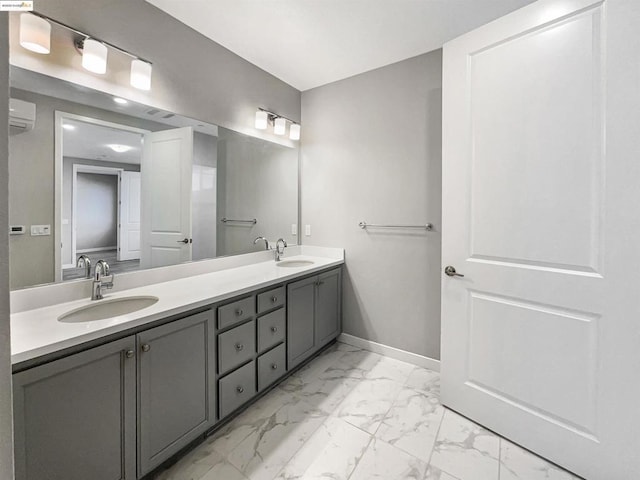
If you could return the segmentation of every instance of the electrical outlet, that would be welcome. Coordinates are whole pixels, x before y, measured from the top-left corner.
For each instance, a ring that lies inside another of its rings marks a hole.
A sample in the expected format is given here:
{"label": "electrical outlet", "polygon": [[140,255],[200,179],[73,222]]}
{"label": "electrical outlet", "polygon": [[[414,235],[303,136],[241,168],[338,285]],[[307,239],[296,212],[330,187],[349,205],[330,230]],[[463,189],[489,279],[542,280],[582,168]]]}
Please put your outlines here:
{"label": "electrical outlet", "polygon": [[294,236],[298,235],[297,234],[297,224],[291,224],[291,234]]}
{"label": "electrical outlet", "polygon": [[311,225],[305,225],[305,235],[307,236],[311,236]]}

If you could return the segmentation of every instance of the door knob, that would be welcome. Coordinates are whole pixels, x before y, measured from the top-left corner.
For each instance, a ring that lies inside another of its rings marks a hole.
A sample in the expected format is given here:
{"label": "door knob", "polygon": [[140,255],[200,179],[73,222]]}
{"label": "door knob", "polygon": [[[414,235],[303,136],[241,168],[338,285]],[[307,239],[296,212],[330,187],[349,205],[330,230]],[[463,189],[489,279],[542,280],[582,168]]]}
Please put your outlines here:
{"label": "door knob", "polygon": [[187,238],[185,238],[182,240],[177,241],[177,243],[189,244],[187,243],[189,243],[189,239]]}
{"label": "door knob", "polygon": [[444,270],[444,273],[448,276],[453,277],[455,276],[460,277],[464,277],[464,275],[456,272],[456,269],[452,266],[446,266]]}

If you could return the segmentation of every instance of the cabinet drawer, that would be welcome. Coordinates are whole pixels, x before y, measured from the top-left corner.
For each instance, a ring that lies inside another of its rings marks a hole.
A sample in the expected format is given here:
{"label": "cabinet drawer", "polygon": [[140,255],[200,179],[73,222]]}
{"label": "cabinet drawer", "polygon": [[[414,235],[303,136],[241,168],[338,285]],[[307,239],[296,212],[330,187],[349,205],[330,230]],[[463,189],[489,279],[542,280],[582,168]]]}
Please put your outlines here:
{"label": "cabinet drawer", "polygon": [[258,318],[257,322],[258,334],[258,351],[259,353],[264,351],[279,343],[285,339],[286,317],[284,308],[280,308],[280,309]]}
{"label": "cabinet drawer", "polygon": [[253,357],[255,353],[255,322],[252,321],[234,328],[222,334],[218,335],[218,368],[221,375],[229,371]]}
{"label": "cabinet drawer", "polygon": [[262,293],[258,295],[258,314],[278,307],[284,305],[285,301],[285,287],[283,286]]}
{"label": "cabinet drawer", "polygon": [[242,299],[218,308],[218,328],[223,329],[231,326],[249,318],[255,314],[255,297],[251,297]]}
{"label": "cabinet drawer", "polygon": [[285,363],[286,359],[286,351],[285,344],[282,344],[277,347],[269,351],[258,358],[258,387],[260,391],[266,388],[286,373],[286,367]]}
{"label": "cabinet drawer", "polygon": [[224,417],[252,398],[256,392],[255,360],[248,364],[242,367],[223,378],[219,380],[219,394],[220,418]]}

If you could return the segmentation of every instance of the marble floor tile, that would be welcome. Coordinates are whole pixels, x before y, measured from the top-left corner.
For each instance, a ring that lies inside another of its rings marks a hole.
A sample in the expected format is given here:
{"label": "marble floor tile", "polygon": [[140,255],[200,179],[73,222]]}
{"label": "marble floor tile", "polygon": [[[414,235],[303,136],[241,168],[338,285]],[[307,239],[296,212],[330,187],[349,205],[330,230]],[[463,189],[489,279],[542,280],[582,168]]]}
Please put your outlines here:
{"label": "marble floor tile", "polygon": [[374,436],[424,461],[429,462],[445,409],[440,404],[438,398],[421,391],[403,387]]}
{"label": "marble floor tile", "polygon": [[419,367],[415,367],[409,376],[405,384],[408,387],[426,392],[439,397],[440,393],[440,374],[437,372]]}
{"label": "marble floor tile", "polygon": [[273,415],[284,406],[293,406],[300,402],[300,399],[290,393],[276,388],[269,392],[228,424],[224,426],[205,442],[205,445],[210,445],[218,452],[224,455],[230,454],[236,446],[246,439],[257,434],[261,431],[270,420]]}
{"label": "marble floor tile", "polygon": [[280,388],[303,400],[321,410],[329,414],[333,412],[337,407],[358,384],[360,380],[349,378],[317,378],[307,383],[299,377],[291,376]]}
{"label": "marble floor tile", "polygon": [[328,368],[319,374],[318,378],[323,379],[342,379],[349,378],[363,380],[369,372],[383,357],[380,355],[362,350],[345,352]]}
{"label": "marble floor tile", "polygon": [[194,463],[207,465],[211,468],[198,480],[218,480],[222,479],[227,480],[248,480],[245,476],[226,460],[222,455],[212,449],[207,456],[197,455],[194,459]]}
{"label": "marble floor tile", "polygon": [[499,470],[499,448],[500,441],[499,437],[461,416],[446,409],[440,428],[431,459],[431,465],[447,472],[461,480],[498,480]]}
{"label": "marble floor tile", "polygon": [[502,438],[500,452],[500,480],[578,480],[579,478],[518,446]]}
{"label": "marble floor tile", "polygon": [[212,467],[211,465],[204,463],[195,463],[191,452],[167,469],[156,473],[152,476],[154,480],[200,480]]}
{"label": "marble floor tile", "polygon": [[379,439],[374,438],[367,449],[349,480],[372,480],[376,479],[387,480],[423,480],[427,467],[427,463],[420,460]]}
{"label": "marble floor tile", "polygon": [[365,378],[370,379],[389,379],[404,384],[407,380],[415,368],[414,365],[401,361],[386,357],[382,357],[376,364],[371,367],[369,371],[365,374]]}
{"label": "marble floor tile", "polygon": [[318,429],[284,468],[277,477],[278,480],[319,480],[323,479],[342,480],[347,480],[355,468],[370,442],[372,437],[365,432],[335,417],[330,417]]}
{"label": "marble floor tile", "polygon": [[392,406],[394,401],[399,393],[399,387],[398,383],[392,380],[384,379],[366,379],[360,381],[337,408],[335,415],[357,427],[367,431],[372,434],[376,432],[382,421]]}
{"label": "marble floor tile", "polygon": [[328,415],[301,401],[294,404],[284,405],[272,415],[256,430],[239,443],[227,456],[230,463],[252,480],[272,480],[326,419]]}
{"label": "marble floor tile", "polygon": [[459,480],[445,472],[444,472],[436,467],[430,465],[427,469],[425,480]]}

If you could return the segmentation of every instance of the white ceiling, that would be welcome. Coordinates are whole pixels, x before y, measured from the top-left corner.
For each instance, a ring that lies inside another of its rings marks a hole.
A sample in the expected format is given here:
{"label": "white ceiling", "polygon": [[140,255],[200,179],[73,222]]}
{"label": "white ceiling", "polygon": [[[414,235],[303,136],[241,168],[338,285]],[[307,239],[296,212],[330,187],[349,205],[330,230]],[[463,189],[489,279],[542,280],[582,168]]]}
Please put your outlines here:
{"label": "white ceiling", "polygon": [[446,42],[462,34],[534,1],[530,0],[182,0],[146,0],[206,36],[299,90],[303,91],[425,53],[441,47]]}
{"label": "white ceiling", "polygon": [[[64,120],[63,124],[73,126],[74,130],[63,130],[63,156],[68,157],[123,163],[140,164],[141,160],[142,136],[141,134],[80,121],[72,120]],[[118,153],[108,146],[116,144],[131,147],[128,152]]]}

